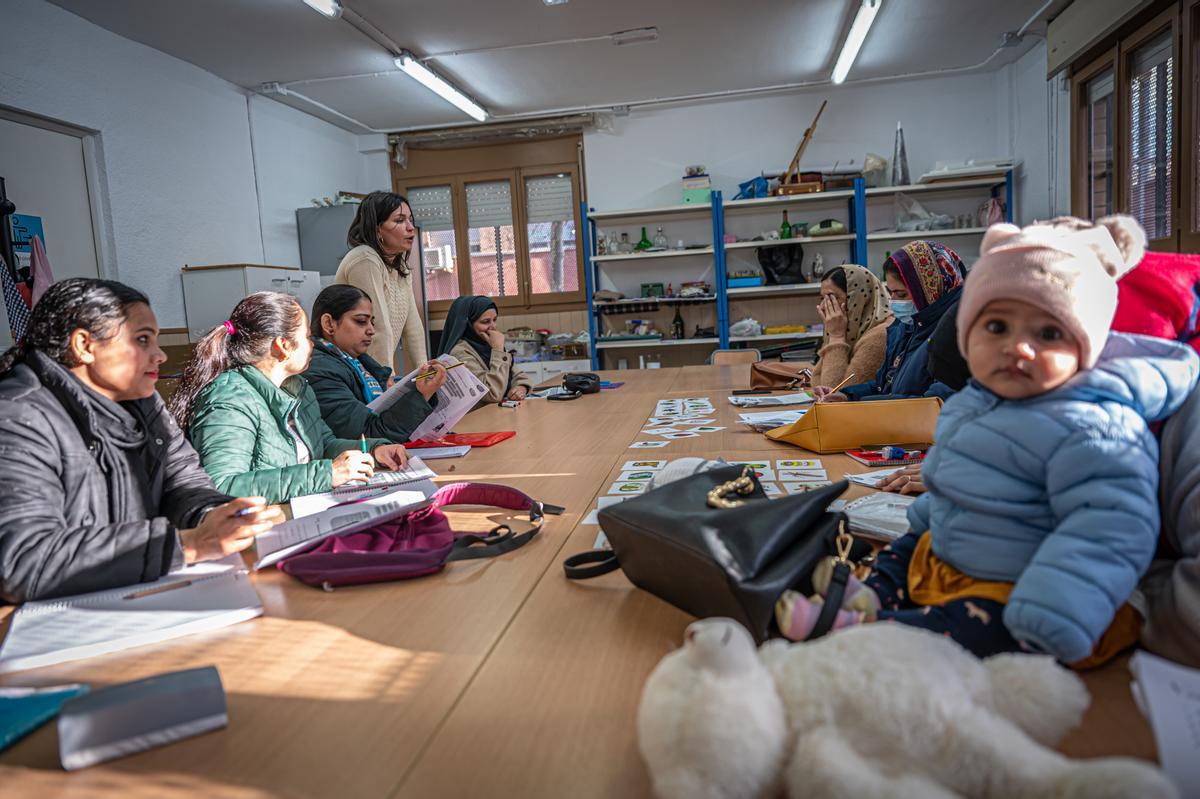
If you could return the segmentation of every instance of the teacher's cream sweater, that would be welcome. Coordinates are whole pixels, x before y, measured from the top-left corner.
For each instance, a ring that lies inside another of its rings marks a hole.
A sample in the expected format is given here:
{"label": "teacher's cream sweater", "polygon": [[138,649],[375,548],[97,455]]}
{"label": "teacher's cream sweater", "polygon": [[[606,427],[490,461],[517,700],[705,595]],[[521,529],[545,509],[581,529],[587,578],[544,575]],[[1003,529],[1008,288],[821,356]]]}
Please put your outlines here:
{"label": "teacher's cream sweater", "polygon": [[414,368],[428,359],[425,333],[411,285],[411,276],[402,276],[397,270],[388,268],[378,253],[369,245],[361,245],[349,251],[340,262],[334,281],[339,284],[350,284],[364,291],[372,298],[376,334],[368,351],[369,355],[381,364],[395,368],[398,373],[404,374],[403,363],[397,368],[394,357],[397,345],[402,341],[404,350],[412,360]]}

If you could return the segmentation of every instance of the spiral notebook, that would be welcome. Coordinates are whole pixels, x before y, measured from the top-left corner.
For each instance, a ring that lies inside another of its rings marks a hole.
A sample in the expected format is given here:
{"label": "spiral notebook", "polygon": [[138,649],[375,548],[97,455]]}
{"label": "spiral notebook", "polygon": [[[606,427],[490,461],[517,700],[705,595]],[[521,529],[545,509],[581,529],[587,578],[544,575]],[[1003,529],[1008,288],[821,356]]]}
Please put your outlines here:
{"label": "spiral notebook", "polygon": [[36,668],[113,652],[226,626],[262,615],[263,607],[238,554],[220,560],[196,565],[149,583],[50,600],[27,602],[16,611],[8,633],[0,647],[0,673]]}

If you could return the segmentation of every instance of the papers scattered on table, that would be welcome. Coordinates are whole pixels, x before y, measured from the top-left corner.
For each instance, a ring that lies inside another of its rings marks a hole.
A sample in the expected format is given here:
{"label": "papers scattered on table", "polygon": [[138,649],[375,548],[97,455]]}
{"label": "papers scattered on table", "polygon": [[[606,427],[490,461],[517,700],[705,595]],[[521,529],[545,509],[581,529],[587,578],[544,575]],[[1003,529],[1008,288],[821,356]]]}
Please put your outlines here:
{"label": "papers scattered on table", "polygon": [[[451,430],[478,402],[486,393],[486,388],[466,367],[448,370],[446,383],[435,393],[438,401],[432,411],[410,435],[410,440],[434,439]],[[419,371],[419,367],[403,378],[369,404],[367,408],[380,415],[393,405],[407,392],[416,390],[413,383]],[[444,353],[436,359],[449,367],[460,363],[459,359]]]}
{"label": "papers scattered on table", "polygon": [[1129,661],[1129,667],[1135,679],[1131,686],[1134,699],[1152,728],[1162,768],[1178,789],[1181,796],[1200,796],[1200,670],[1185,667],[1143,651],[1137,651]]}
{"label": "papers scattered on table", "polygon": [[782,469],[822,469],[822,462],[818,459],[806,459],[802,460],[786,459],[780,459],[775,461],[777,468]]}
{"label": "papers scattered on table", "polygon": [[809,481],[795,481],[782,483],[783,489],[789,494],[797,494],[831,485],[830,481],[824,480],[811,480]]}
{"label": "papers scattered on table", "polygon": [[222,559],[189,566],[156,581],[56,599],[27,602],[16,611],[0,652],[0,673],[50,665],[118,651],[229,625],[262,615],[262,606],[237,553]]}
{"label": "papers scattered on table", "polygon": [[254,567],[260,569],[273,564],[285,557],[304,551],[315,546],[323,539],[331,535],[355,532],[404,513],[426,506],[435,489],[432,483],[425,481],[383,494],[332,506],[317,513],[287,521],[256,537],[256,549],[259,558]]}
{"label": "papers scattered on table", "polygon": [[645,470],[658,471],[665,467],[669,461],[667,460],[632,460],[627,462],[623,465],[622,469],[626,471],[631,470]]}
{"label": "papers scattered on table", "polygon": [[619,475],[618,480],[623,482],[627,481],[634,482],[648,482],[653,478],[656,472],[655,470],[626,470]]}
{"label": "papers scattered on table", "polygon": [[646,490],[647,482],[634,481],[630,482],[617,481],[612,484],[607,493],[611,495],[631,495],[643,493]]}
{"label": "papers scattered on table", "polygon": [[668,446],[670,442],[668,441],[636,441],[631,444],[629,448],[638,449],[655,448],[659,448]]}
{"label": "papers scattered on table", "polygon": [[806,413],[807,409],[797,410],[775,410],[771,411],[743,413],[739,414],[740,423],[747,425],[756,431],[762,432],[791,424],[798,420]]}
{"label": "papers scattered on table", "polygon": [[846,479],[853,483],[873,488],[884,478],[893,474],[905,467],[899,465],[899,467],[876,469],[866,472],[845,475]]}
{"label": "papers scattered on table", "polygon": [[863,534],[887,540],[895,540],[909,531],[907,508],[916,500],[914,496],[883,493],[874,493],[847,503],[844,509],[848,517],[851,532]]}
{"label": "papers scattered on table", "polygon": [[779,469],[779,480],[784,481],[802,482],[821,481],[827,481],[828,477],[825,469],[821,468],[815,468],[801,469],[789,468],[789,469]]}
{"label": "papers scattered on table", "polygon": [[784,406],[809,403],[813,402],[813,397],[809,392],[802,392],[780,395],[732,395],[727,398],[731,404],[741,407],[761,407]]}

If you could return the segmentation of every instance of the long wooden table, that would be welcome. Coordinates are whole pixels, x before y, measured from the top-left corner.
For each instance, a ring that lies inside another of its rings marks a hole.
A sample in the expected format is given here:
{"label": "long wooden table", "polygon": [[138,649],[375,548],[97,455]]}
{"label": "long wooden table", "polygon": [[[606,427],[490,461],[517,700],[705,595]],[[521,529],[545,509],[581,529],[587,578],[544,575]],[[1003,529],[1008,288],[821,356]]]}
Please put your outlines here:
{"label": "long wooden table", "polygon": [[[580,523],[629,459],[705,455],[738,460],[813,456],[738,426],[736,409],[726,401],[730,388],[747,385],[747,366],[609,372],[606,378],[626,381],[625,387],[565,403],[532,400],[515,409],[490,407],[468,415],[459,431],[517,430],[516,438],[456,460],[431,461],[442,483],[466,479],[503,482],[566,508],[529,546],[496,560],[456,563],[439,575],[418,580],[321,592],[272,570],[254,575],[266,612],[264,618],[180,640],[0,678],[0,685],[46,685],[78,680],[98,686],[211,663],[220,670],[228,694],[230,725],[221,731],[68,775],[58,767],[56,731],[51,723],[0,755],[0,795],[49,797],[298,796],[304,797],[649,796],[648,780],[635,747],[634,715],[644,680],[660,658],[678,644],[690,616],[634,587],[618,572],[581,584],[565,580],[560,563],[569,554],[591,548],[598,527]],[[1095,698],[1084,723],[1061,747],[1072,756],[1124,754],[1154,759],[1155,750],[1147,725],[1129,697],[1129,673],[1123,660],[1083,676]],[[629,449],[659,398],[709,396],[721,431],[647,450]],[[495,511],[454,513],[458,528],[483,530],[509,515]],[[844,456],[820,456],[832,479],[863,468]],[[848,498],[869,490],[852,486]]]}

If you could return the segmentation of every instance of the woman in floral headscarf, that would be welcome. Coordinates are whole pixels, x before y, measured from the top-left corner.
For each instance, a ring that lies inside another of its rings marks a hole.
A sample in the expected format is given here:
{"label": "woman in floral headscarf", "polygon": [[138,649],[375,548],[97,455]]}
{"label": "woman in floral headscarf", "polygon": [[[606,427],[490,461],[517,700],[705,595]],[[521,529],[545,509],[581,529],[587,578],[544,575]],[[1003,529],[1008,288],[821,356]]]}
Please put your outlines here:
{"label": "woman in floral headscarf", "polygon": [[819,385],[813,390],[819,401],[827,402],[930,396],[947,396],[952,393],[948,387],[935,381],[928,369],[928,341],[940,319],[957,308],[965,272],[963,262],[951,249],[935,241],[918,240],[889,256],[883,267],[885,282],[891,296],[889,306],[895,320],[888,329],[886,351],[882,365],[872,379],[835,392],[825,385]]}
{"label": "woman in floral headscarf", "polygon": [[837,386],[849,373],[864,376],[875,374],[882,365],[886,349],[887,329],[892,320],[885,289],[880,280],[866,268],[856,265],[842,265],[825,274],[820,285],[821,299],[817,309],[824,324],[824,335],[812,376],[813,385]]}

